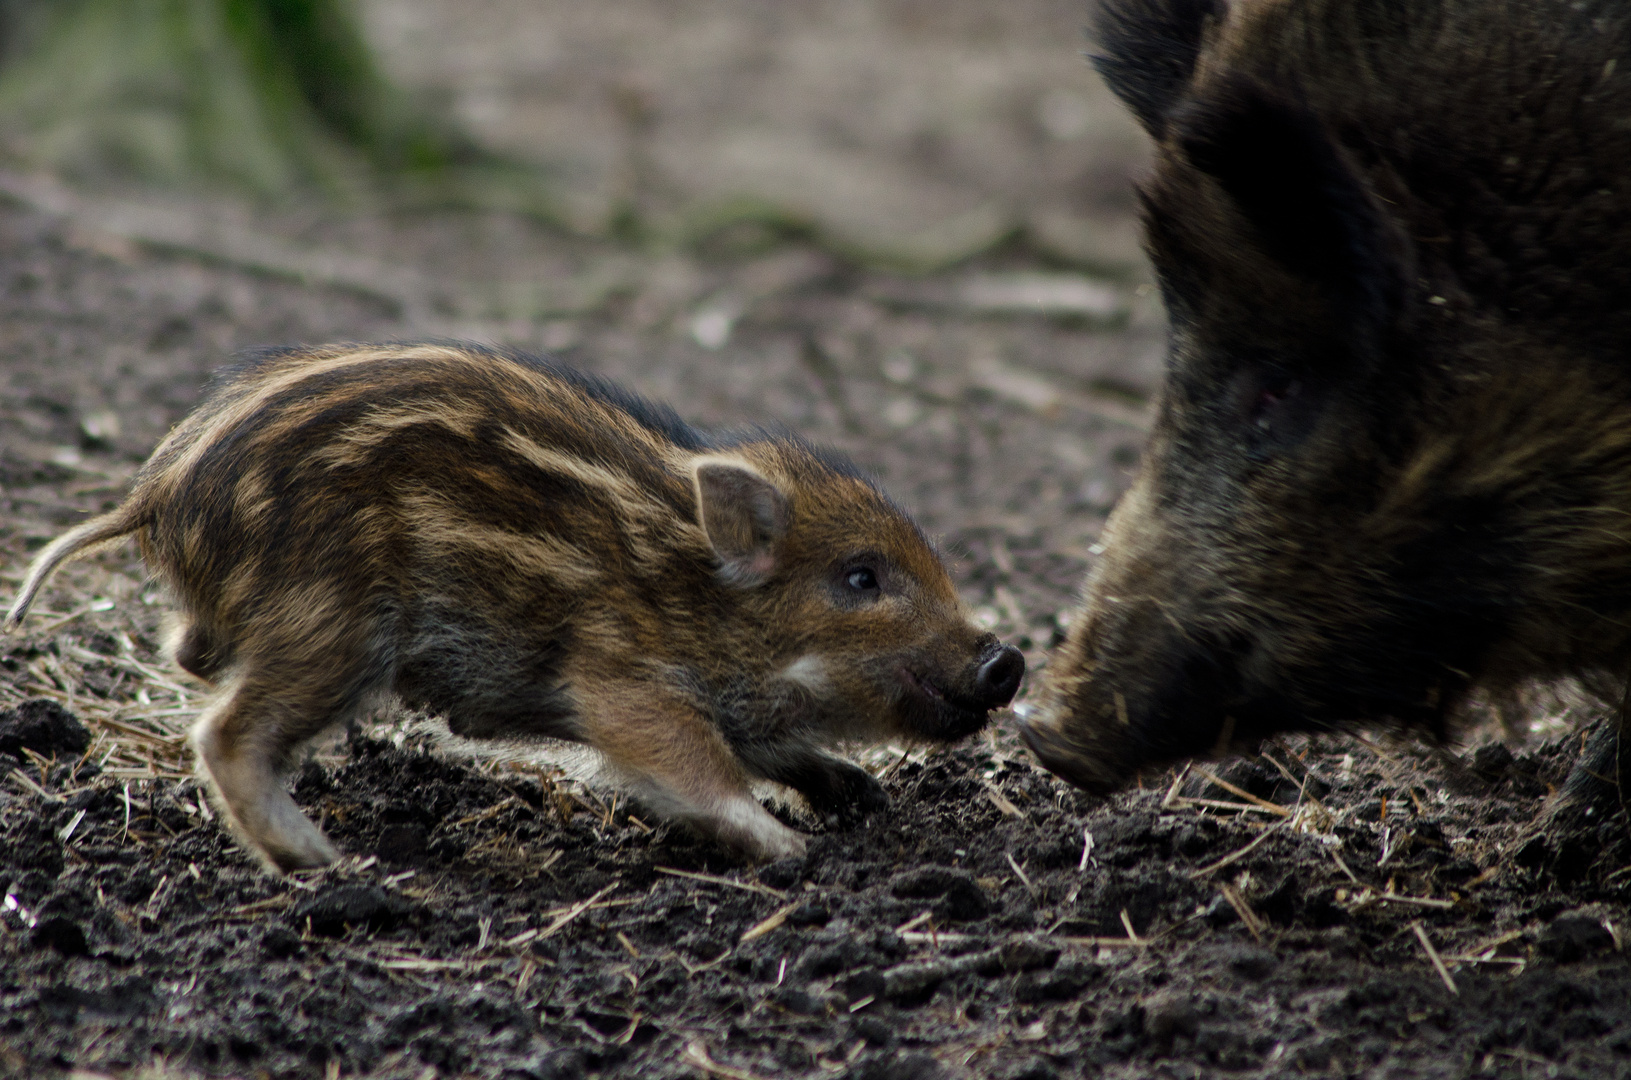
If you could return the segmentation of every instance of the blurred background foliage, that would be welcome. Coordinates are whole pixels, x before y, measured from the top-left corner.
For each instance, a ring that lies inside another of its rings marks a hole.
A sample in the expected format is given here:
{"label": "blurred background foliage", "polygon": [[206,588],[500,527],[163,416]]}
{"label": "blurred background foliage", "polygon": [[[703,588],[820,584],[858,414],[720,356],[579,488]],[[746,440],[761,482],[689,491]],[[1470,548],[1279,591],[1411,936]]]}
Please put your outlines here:
{"label": "blurred background foliage", "polygon": [[0,0],[0,189],[7,173],[64,182],[81,194],[206,201],[229,195],[266,210],[340,216],[434,207],[522,213],[570,232],[651,250],[764,249],[798,236],[856,264],[923,273],[1016,245],[1048,262],[1126,281],[1142,273],[1127,180],[1146,142],[1082,59],[1084,11],[1075,0],[557,0]]}
{"label": "blurred background foliage", "polygon": [[89,186],[127,183],[227,188],[275,203],[315,196],[353,202],[379,195],[547,207],[537,172],[480,149],[454,122],[384,78],[345,0],[6,0],[0,7],[0,139],[16,163]]}

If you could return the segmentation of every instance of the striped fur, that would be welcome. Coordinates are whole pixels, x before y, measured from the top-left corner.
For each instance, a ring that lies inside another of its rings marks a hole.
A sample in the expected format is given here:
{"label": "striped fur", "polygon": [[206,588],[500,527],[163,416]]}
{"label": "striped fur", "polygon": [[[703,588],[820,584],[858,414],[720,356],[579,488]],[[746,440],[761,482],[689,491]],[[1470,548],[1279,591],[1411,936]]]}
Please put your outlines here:
{"label": "striped fur", "polygon": [[219,689],[193,732],[201,765],[242,837],[276,869],[324,864],[336,853],[275,780],[294,750],[315,735],[389,694],[445,717],[454,735],[514,744],[545,737],[587,743],[648,803],[757,858],[799,853],[804,841],[750,798],[751,781],[766,778],[800,789],[819,813],[843,818],[883,804],[877,782],[825,749],[838,739],[961,738],[1011,697],[991,691],[991,658],[1011,653],[971,626],[937,555],[915,524],[847,463],[785,434],[708,435],[603,381],[532,358],[446,343],[298,348],[258,354],[223,374],[206,401],[159,445],[121,508],[76,530],[41,552],[6,622],[15,627],[48,573],[78,552],[132,534],[184,614],[174,645],[176,663]]}

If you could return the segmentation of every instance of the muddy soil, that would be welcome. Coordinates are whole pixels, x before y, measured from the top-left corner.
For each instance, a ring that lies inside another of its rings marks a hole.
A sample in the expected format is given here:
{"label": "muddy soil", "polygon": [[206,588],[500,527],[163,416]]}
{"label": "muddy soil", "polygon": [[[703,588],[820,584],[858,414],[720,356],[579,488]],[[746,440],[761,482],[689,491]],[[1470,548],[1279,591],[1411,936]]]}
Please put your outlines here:
{"label": "muddy soil", "polygon": [[[1574,758],[1580,709],[1542,702],[1508,748],[1486,724],[1453,752],[1359,739],[1287,739],[1254,758],[1141,777],[1111,801],[1087,800],[1029,763],[1002,715],[990,732],[947,752],[897,747],[856,753],[884,782],[893,806],[852,831],[828,831],[778,791],[765,796],[787,821],[815,834],[807,859],[753,867],[548,762],[478,763],[438,752],[417,718],[386,713],[314,751],[289,782],[348,857],[330,870],[277,880],[234,847],[191,776],[184,738],[204,693],[162,658],[163,600],[130,550],[116,550],[65,569],[19,634],[0,645],[0,1075],[26,1077],[890,1077],[1631,1077],[1631,845],[1623,812],[1566,842],[1532,835],[1531,822]],[[899,277],[849,257],[827,234],[741,222],[682,247],[632,248],[497,214],[264,217],[201,233],[115,200],[56,201],[56,213],[0,204],[0,578],[14,588],[31,551],[87,514],[113,506],[142,459],[234,349],[269,343],[460,336],[548,352],[668,401],[703,425],[776,420],[851,453],[938,537],[975,615],[1044,669],[1106,516],[1137,460],[1161,358],[1161,315],[1136,269],[1073,261],[1033,226],[932,277]],[[1050,192],[1092,173],[1107,191],[1106,166],[1067,162]],[[873,24],[833,23],[861,42]],[[952,175],[931,153],[912,166]]]}

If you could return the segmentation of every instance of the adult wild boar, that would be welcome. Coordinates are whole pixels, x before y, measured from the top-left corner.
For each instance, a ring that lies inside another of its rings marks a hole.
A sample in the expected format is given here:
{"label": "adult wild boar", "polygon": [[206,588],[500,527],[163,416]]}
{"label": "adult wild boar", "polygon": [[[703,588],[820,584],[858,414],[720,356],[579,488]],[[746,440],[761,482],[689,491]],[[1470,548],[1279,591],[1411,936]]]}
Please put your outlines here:
{"label": "adult wild boar", "polygon": [[[1171,318],[1169,362],[1154,431],[1135,483],[1110,518],[1082,605],[1023,734],[1048,768],[1089,791],[1113,789],[1141,766],[1246,744],[1274,732],[1386,720],[1439,736],[1471,690],[1570,675],[1622,680],[1631,664],[1631,4],[1596,0],[1107,0],[1097,12],[1098,68],[1158,144],[1153,172],[1142,184],[1146,241]],[[1611,755],[1616,741],[1605,724],[1596,752]]]}

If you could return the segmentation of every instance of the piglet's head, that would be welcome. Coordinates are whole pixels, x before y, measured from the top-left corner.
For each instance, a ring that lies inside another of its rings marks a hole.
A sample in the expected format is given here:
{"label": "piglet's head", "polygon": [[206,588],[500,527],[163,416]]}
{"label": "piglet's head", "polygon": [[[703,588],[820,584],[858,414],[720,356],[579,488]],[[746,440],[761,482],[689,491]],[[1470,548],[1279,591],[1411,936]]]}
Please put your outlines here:
{"label": "piglet's head", "polygon": [[718,560],[718,576],[739,602],[757,656],[741,658],[767,674],[754,695],[777,700],[801,713],[828,738],[956,740],[983,728],[991,710],[1010,703],[1025,671],[1022,654],[973,626],[937,553],[913,521],[852,467],[795,442],[778,440],[744,446],[742,457],[703,457],[693,465],[700,522]]}

